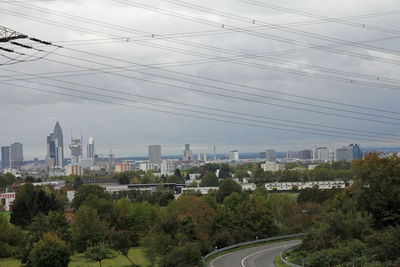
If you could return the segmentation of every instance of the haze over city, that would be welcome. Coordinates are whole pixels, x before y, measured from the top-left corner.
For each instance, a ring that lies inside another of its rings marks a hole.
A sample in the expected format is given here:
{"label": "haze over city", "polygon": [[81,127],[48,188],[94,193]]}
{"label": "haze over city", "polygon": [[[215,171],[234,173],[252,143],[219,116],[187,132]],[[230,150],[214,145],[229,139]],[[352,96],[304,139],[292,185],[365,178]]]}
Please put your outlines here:
{"label": "haze over city", "polygon": [[[25,159],[46,158],[46,137],[58,120],[62,126],[66,142],[73,136],[95,137],[98,151],[106,154],[110,147],[120,157],[146,155],[147,144],[162,144],[165,154],[181,154],[184,143],[191,143],[194,151],[211,152],[214,144],[222,154],[236,148],[242,152],[259,152],[271,146],[278,151],[298,150],[315,146],[339,147],[353,143],[360,143],[364,146],[392,147],[397,144],[399,131],[397,79],[400,70],[394,66],[398,60],[398,41],[393,28],[398,19],[396,14],[378,14],[397,8],[397,1],[317,1],[312,0],[299,2],[279,1],[274,4],[291,9],[285,12],[273,6],[265,7],[250,4],[245,1],[203,1],[202,5],[231,14],[241,14],[235,17],[209,10],[202,10],[169,1],[138,1],[134,4],[122,1],[96,1],[96,8],[92,8],[92,1],[37,1],[30,3],[2,3],[2,24],[16,31],[63,47],[48,46],[24,40],[18,41],[45,50],[37,55],[23,56],[3,51],[2,86],[0,93],[0,145],[23,142]],[[324,17],[354,17],[350,23],[329,23],[320,20]],[[28,54],[27,49],[6,43],[4,47]],[[305,10],[320,17],[297,13],[292,10]],[[314,47],[336,45],[335,51]],[[304,49],[293,53],[282,52],[292,49]],[[46,80],[27,74],[44,75]]]}

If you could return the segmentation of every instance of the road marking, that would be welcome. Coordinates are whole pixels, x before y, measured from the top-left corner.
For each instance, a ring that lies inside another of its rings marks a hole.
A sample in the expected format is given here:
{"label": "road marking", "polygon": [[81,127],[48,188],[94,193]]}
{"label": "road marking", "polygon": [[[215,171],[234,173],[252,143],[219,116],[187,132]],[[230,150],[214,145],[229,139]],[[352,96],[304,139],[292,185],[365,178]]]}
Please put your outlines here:
{"label": "road marking", "polygon": [[210,262],[210,266],[213,267],[215,266],[213,265],[214,261],[216,261],[218,259],[228,255],[232,254],[232,252],[230,253],[224,254],[220,256],[217,257]]}
{"label": "road marking", "polygon": [[242,267],[246,267],[245,266],[244,262],[249,258],[261,252],[274,249],[285,247],[294,245],[293,243],[296,243],[298,242],[294,242],[289,244],[287,244],[279,246],[272,247],[258,251],[255,252],[249,255],[242,259],[241,263]]}
{"label": "road marking", "polygon": [[283,245],[281,246],[273,247],[265,249],[258,251],[255,252],[249,255],[242,259],[241,263],[242,267],[245,267],[244,261],[253,256],[264,251],[265,251],[278,248],[284,247]]}

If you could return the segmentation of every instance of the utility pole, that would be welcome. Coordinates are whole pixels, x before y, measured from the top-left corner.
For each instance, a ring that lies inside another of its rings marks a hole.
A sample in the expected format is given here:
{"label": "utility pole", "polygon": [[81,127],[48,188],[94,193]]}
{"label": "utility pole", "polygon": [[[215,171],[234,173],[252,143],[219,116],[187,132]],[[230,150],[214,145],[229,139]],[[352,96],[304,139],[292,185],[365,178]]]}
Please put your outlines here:
{"label": "utility pole", "polygon": [[28,36],[8,28],[0,25],[0,43],[3,43],[11,41],[17,39],[23,39],[28,38]]}

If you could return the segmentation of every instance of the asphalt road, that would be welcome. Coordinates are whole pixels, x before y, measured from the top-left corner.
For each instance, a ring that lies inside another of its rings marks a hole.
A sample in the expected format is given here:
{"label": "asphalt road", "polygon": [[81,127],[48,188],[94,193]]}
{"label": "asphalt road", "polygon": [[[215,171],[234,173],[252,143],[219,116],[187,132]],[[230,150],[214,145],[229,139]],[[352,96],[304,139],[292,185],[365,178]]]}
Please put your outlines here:
{"label": "asphalt road", "polygon": [[275,257],[281,253],[286,247],[294,246],[301,243],[301,240],[293,240],[287,241],[267,244],[236,251],[226,254],[220,256],[212,260],[208,265],[210,267],[275,267],[274,261]]}

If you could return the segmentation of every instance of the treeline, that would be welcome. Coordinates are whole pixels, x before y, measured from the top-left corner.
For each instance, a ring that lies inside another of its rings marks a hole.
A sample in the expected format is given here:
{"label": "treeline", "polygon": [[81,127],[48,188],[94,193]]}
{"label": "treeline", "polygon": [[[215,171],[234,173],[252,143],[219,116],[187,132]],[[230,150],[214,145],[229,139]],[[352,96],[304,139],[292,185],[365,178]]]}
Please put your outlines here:
{"label": "treeline", "polygon": [[14,225],[9,225],[4,219],[0,225],[0,257],[14,257],[20,259],[25,266],[67,266],[71,255],[84,252],[89,259],[93,259],[95,254],[100,261],[119,253],[125,256],[135,267],[135,260],[128,257],[129,248],[140,246],[144,248],[145,255],[152,265],[165,266],[201,266],[201,256],[215,249],[239,242],[304,231],[310,228],[315,220],[320,220],[321,205],[311,197],[305,203],[298,203],[286,194],[269,194],[264,187],[259,187],[253,192],[243,191],[240,185],[228,178],[222,181],[218,190],[204,196],[190,192],[175,200],[171,192],[161,191],[152,195],[134,190],[111,195],[98,185],[83,185],[76,190],[74,200],[70,204],[75,210],[70,224],[64,215],[64,206],[67,202],[64,190],[56,191],[41,187],[35,187],[30,184],[22,186],[14,203],[11,220]]}
{"label": "treeline", "polygon": [[353,186],[340,193],[333,198],[325,202],[322,220],[316,223],[304,240],[302,245],[292,256],[292,260],[297,263],[302,259],[306,259],[306,265],[318,267],[339,266],[367,266],[371,267],[386,266],[400,267],[400,158],[396,157],[388,158],[380,158],[378,154],[369,154],[364,159],[353,163],[354,174],[358,180]]}

